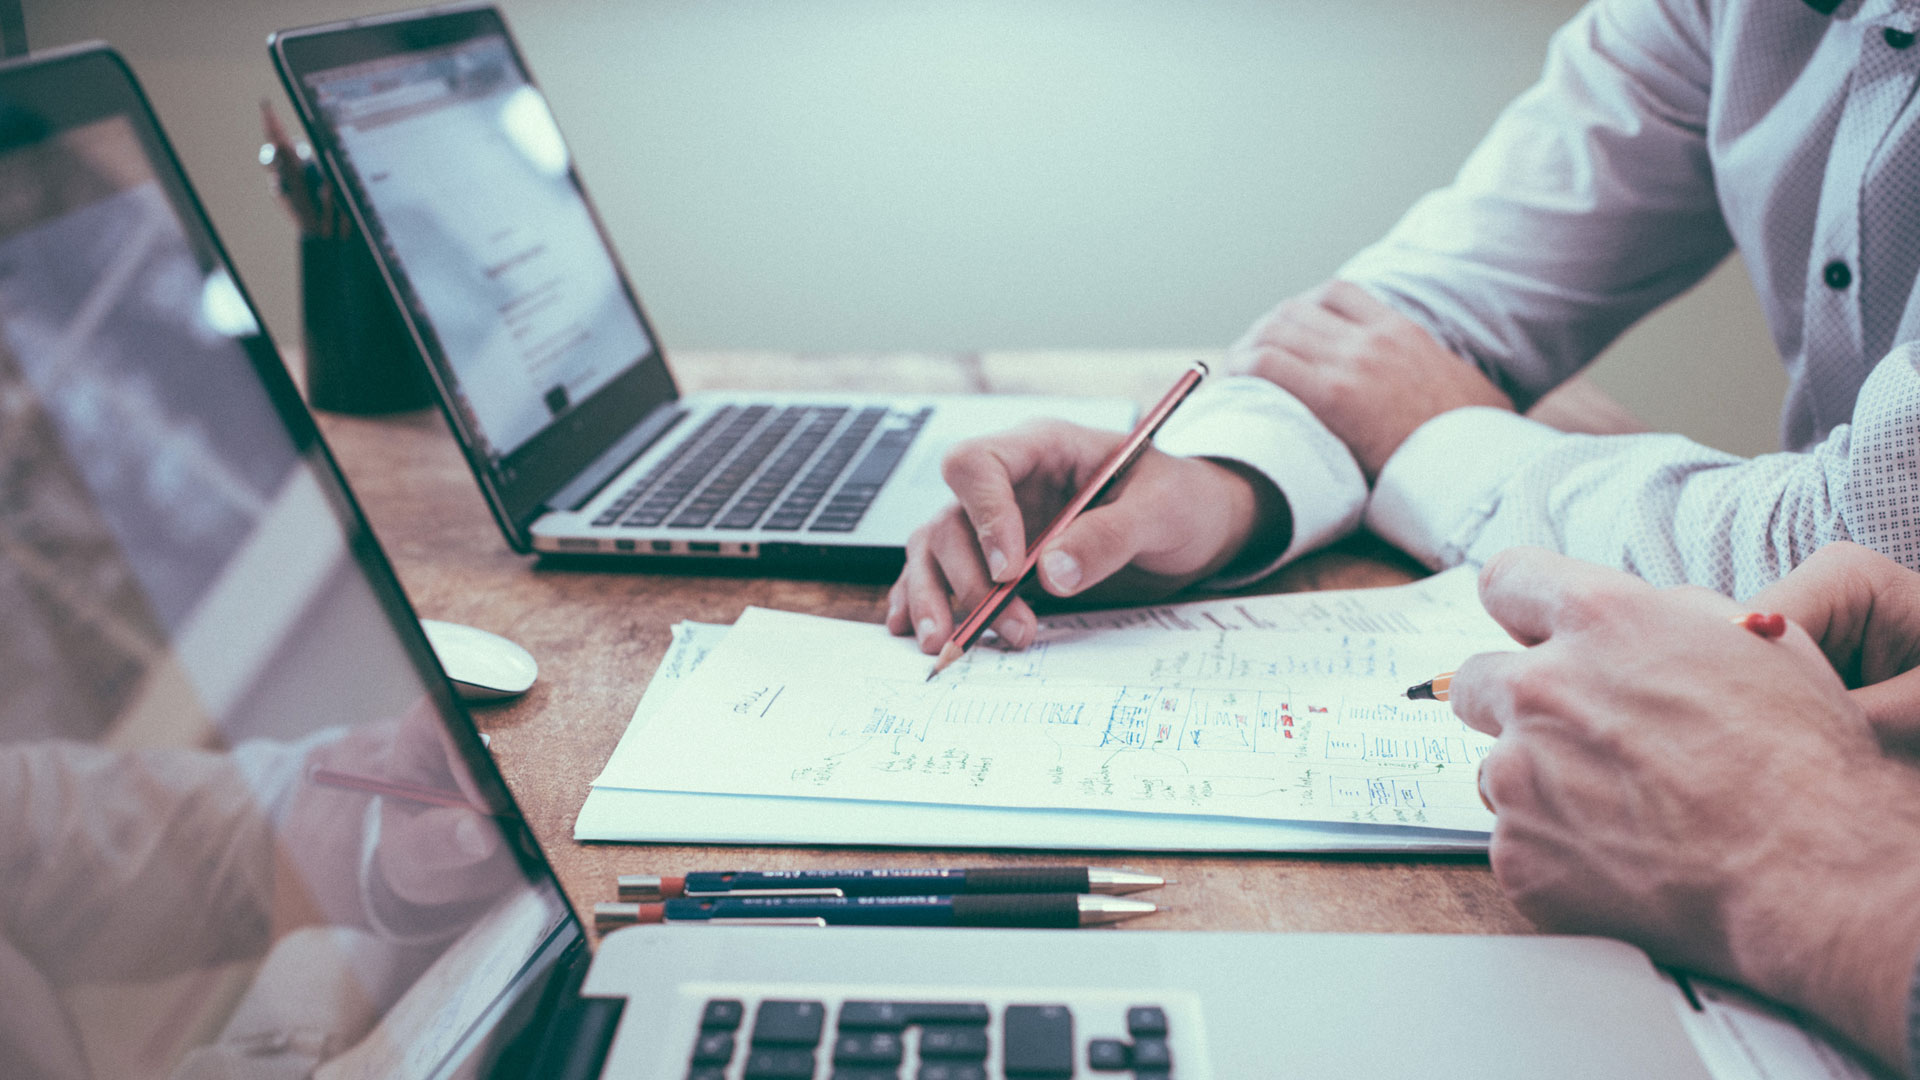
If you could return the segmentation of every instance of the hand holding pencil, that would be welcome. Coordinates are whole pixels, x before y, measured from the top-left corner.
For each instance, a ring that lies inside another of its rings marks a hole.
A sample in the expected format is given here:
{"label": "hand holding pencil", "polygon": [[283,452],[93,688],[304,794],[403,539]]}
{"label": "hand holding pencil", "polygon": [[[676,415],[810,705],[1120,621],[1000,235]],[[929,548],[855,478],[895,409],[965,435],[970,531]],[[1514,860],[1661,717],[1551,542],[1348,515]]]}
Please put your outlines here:
{"label": "hand holding pencil", "polygon": [[[1148,444],[1105,495],[1039,544],[1046,523],[1091,485],[1129,436],[1052,421],[965,442],[949,453],[942,472],[958,500],[909,538],[906,567],[890,592],[887,625],[896,634],[913,634],[925,653],[937,653],[953,634],[956,613],[974,610],[997,586],[1020,582],[1032,565],[1040,587],[1054,596],[1076,596],[1095,590],[1112,601],[1155,599],[1220,570],[1256,537],[1284,539],[1284,505],[1269,482],[1210,459],[1172,457]],[[1016,594],[988,624],[1013,648],[1031,643],[1037,623],[1030,607]]]}

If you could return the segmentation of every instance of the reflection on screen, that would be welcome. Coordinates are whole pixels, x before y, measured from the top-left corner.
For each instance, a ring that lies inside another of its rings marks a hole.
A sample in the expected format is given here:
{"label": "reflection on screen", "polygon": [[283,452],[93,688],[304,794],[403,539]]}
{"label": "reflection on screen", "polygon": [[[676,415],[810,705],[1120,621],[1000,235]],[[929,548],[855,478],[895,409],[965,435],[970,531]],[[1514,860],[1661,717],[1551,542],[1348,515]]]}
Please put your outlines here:
{"label": "reflection on screen", "polygon": [[496,462],[653,351],[570,171],[568,151],[542,96],[523,77],[504,38],[494,36],[412,56],[333,69],[306,79],[377,221],[377,239],[401,271],[408,302],[430,327],[455,375],[457,405]]}
{"label": "reflection on screen", "polygon": [[[129,121],[111,118],[0,156],[0,846],[0,1077],[431,1076],[473,1032],[565,912],[545,878],[531,880],[467,771],[380,601],[349,551],[340,513],[319,472],[297,452],[253,370],[244,342],[260,333],[232,280],[188,238]],[[395,783],[439,793],[436,801],[399,797]]]}

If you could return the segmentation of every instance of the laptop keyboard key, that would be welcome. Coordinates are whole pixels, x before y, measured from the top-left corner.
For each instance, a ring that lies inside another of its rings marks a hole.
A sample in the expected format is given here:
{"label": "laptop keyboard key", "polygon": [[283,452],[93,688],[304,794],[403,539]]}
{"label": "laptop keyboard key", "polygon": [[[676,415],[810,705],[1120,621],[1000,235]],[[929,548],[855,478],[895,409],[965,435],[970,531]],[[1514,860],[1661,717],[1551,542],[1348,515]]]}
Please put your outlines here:
{"label": "laptop keyboard key", "polygon": [[977,1003],[916,1002],[907,1004],[903,1007],[908,1010],[909,1023],[930,1025],[934,1024],[984,1026],[991,1021],[991,1012],[985,1004]]}
{"label": "laptop keyboard key", "polygon": [[1168,1031],[1168,1023],[1164,1010],[1159,1007],[1130,1007],[1126,1019],[1128,1032],[1137,1039],[1143,1037],[1164,1037]]}
{"label": "laptop keyboard key", "polygon": [[745,1080],[813,1080],[815,1069],[814,1052],[810,1049],[774,1048],[756,1048],[747,1055],[743,1076]]}
{"label": "laptop keyboard key", "polygon": [[703,1033],[697,1038],[692,1057],[693,1065],[724,1065],[731,1061],[735,1046],[733,1033],[729,1031],[712,1031]]}
{"label": "laptop keyboard key", "polygon": [[717,999],[706,1002],[701,1019],[701,1028],[709,1030],[724,1030],[731,1031],[738,1028],[744,1016],[744,1009],[740,1000],[726,999]]}
{"label": "laptop keyboard key", "polygon": [[1165,1038],[1136,1038],[1131,1051],[1133,1065],[1138,1070],[1170,1070],[1172,1065],[1170,1049]]}
{"label": "laptop keyboard key", "polygon": [[833,1060],[837,1068],[842,1065],[863,1066],[898,1066],[904,1055],[904,1044],[899,1034],[886,1031],[839,1034],[834,1043]]}
{"label": "laptop keyboard key", "polygon": [[1003,1015],[1004,1073],[1010,1078],[1070,1078],[1074,1070],[1073,1020],[1068,1008],[1057,1005],[1018,1005],[1007,1007]]}
{"label": "laptop keyboard key", "polygon": [[842,1003],[838,1017],[838,1028],[842,1031],[876,1030],[889,1031],[899,1031],[911,1022],[909,1010],[913,1007],[908,1004],[885,1002],[850,1000]]}
{"label": "laptop keyboard key", "polygon": [[818,1044],[822,1034],[825,1011],[820,1002],[767,1000],[761,1002],[756,1012],[751,1042],[757,1048],[765,1046],[798,1046],[811,1047]]}
{"label": "laptop keyboard key", "polygon": [[1088,1065],[1090,1069],[1101,1071],[1125,1071],[1131,1067],[1131,1057],[1128,1044],[1117,1039],[1093,1039],[1088,1044]]}
{"label": "laptop keyboard key", "polygon": [[984,1060],[989,1052],[989,1036],[983,1027],[962,1027],[932,1026],[921,1029],[919,1051],[922,1057],[967,1060]]}
{"label": "laptop keyboard key", "polygon": [[988,1080],[988,1074],[984,1065],[970,1062],[931,1062],[922,1065],[916,1075],[917,1080]]}
{"label": "laptop keyboard key", "polygon": [[831,1074],[831,1080],[899,1080],[898,1068],[858,1066],[836,1066]]}

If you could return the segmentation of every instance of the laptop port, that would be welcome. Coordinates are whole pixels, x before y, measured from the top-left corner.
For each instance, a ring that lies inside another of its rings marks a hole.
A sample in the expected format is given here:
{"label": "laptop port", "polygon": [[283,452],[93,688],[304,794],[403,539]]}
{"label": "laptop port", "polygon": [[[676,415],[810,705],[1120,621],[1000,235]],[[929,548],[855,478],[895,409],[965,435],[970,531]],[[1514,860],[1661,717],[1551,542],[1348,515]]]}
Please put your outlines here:
{"label": "laptop port", "polygon": [[636,542],[631,540],[615,540],[615,546],[616,550],[624,552],[633,552],[636,548]]}
{"label": "laptop port", "polygon": [[672,553],[674,545],[672,541],[659,540],[651,541],[651,547],[654,552],[659,553]]}
{"label": "laptop port", "polygon": [[721,550],[721,544],[717,542],[689,542],[688,551],[695,553],[709,553],[718,554]]}

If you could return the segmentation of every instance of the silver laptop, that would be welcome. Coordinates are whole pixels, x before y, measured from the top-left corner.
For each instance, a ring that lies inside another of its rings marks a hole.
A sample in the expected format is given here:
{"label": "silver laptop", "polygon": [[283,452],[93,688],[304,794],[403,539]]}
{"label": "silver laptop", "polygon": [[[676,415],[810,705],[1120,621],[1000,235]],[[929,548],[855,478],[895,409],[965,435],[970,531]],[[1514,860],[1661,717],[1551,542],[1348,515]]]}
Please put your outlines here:
{"label": "silver laptop", "polygon": [[923,397],[879,394],[678,394],[654,334],[586,197],[562,136],[497,10],[465,6],[276,33],[270,48],[287,90],[374,251],[433,376],[446,415],[509,542],[519,551],[757,560],[802,571],[897,565],[908,533],[951,499],[938,473],[944,451],[960,440],[1048,416],[1116,430],[1130,423],[1135,409],[1123,400],[972,395]]}
{"label": "silver laptop", "polygon": [[231,269],[130,72],[100,45],[0,67],[0,688],[0,1075],[13,1080],[523,1077],[652,1080],[1004,1080],[1008,1078],[1529,1077],[1692,1080],[1706,1075],[1683,1027],[1683,998],[1635,949],[1598,939],[648,926],[609,935],[596,955],[427,641]]}

